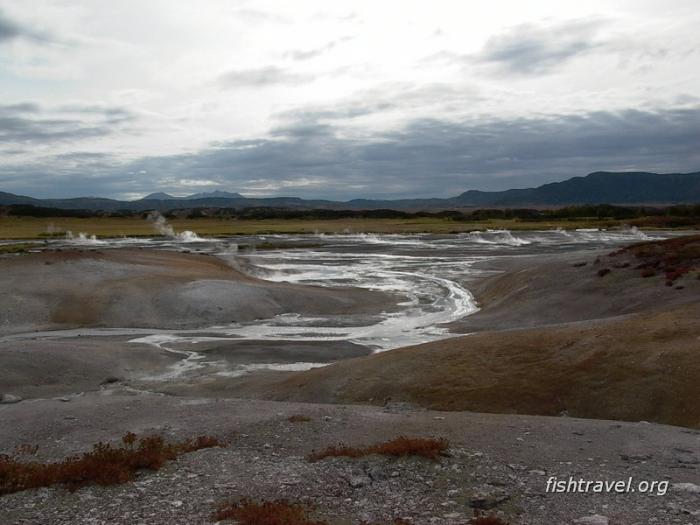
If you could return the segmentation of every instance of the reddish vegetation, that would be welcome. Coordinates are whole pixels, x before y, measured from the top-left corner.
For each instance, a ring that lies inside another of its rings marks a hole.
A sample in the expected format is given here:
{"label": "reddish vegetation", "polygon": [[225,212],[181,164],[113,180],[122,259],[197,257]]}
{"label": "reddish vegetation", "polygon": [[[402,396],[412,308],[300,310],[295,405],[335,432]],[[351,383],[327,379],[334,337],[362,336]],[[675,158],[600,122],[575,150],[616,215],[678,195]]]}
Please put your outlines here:
{"label": "reddish vegetation", "polygon": [[470,525],[508,525],[510,524],[493,515],[489,516],[482,516],[474,518],[470,521]]}
{"label": "reddish vegetation", "polygon": [[327,525],[326,521],[316,521],[308,517],[309,508],[301,505],[291,503],[285,500],[269,501],[258,503],[244,498],[242,501],[226,503],[220,506],[218,510],[214,515],[214,519],[218,521],[231,519],[236,521],[239,525]]}
{"label": "reddish vegetation", "polygon": [[118,447],[100,442],[93,446],[92,451],[54,463],[22,462],[8,456],[0,456],[0,495],[35,488],[61,484],[72,491],[89,484],[108,485],[125,483],[133,479],[136,472],[141,469],[158,470],[168,461],[176,459],[179,455],[197,450],[222,445],[217,439],[209,436],[201,436],[193,440],[189,439],[181,443],[169,444],[160,436],[150,436],[137,439],[135,434],[129,432],[122,437],[122,444]]}
{"label": "reddish vegetation", "polygon": [[[667,286],[672,286],[677,279],[691,272],[700,272],[700,235],[693,235],[658,241],[654,241],[639,243],[620,249],[609,254],[612,258],[628,254],[633,256],[641,262],[634,267],[642,273],[639,274],[643,277],[651,277],[659,273],[664,274]],[[622,267],[623,263],[615,266]]]}
{"label": "reddish vegetation", "polygon": [[[391,525],[413,525],[413,522],[404,518],[394,518],[394,521],[391,522]],[[374,524],[369,523],[365,521],[361,521],[359,525],[381,525],[376,523]]]}
{"label": "reddish vegetation", "polygon": [[290,422],[295,423],[305,422],[309,422],[313,419],[308,416],[304,415],[293,415],[288,418],[289,423]]}
{"label": "reddish vegetation", "polygon": [[342,444],[329,447],[319,452],[313,452],[307,457],[311,461],[316,461],[328,457],[336,457],[341,456],[354,458],[377,454],[396,457],[411,456],[420,456],[436,461],[439,456],[444,454],[450,443],[443,438],[410,438],[401,436],[393,440],[364,447],[352,447]]}

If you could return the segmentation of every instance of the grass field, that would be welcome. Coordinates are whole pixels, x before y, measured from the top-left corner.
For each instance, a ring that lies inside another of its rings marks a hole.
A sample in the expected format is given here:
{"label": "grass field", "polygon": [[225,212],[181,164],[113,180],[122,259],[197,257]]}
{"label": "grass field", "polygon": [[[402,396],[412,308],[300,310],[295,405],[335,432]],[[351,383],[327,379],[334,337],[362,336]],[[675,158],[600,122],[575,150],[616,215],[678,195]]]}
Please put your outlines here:
{"label": "grass field", "polygon": [[[608,228],[623,225],[621,221],[592,219],[548,221],[495,220],[467,222],[431,217],[410,219],[364,219],[360,218],[328,220],[276,219],[254,220],[241,220],[208,218],[186,219],[175,219],[169,222],[176,231],[190,230],[201,236],[217,236],[286,233],[455,233],[489,229],[532,230],[552,229],[559,227],[566,229],[581,228]],[[68,218],[0,217],[0,239],[33,239],[46,238],[52,235],[61,236],[70,230],[75,234],[81,232],[99,237],[150,236],[158,234],[151,222],[138,218]]]}

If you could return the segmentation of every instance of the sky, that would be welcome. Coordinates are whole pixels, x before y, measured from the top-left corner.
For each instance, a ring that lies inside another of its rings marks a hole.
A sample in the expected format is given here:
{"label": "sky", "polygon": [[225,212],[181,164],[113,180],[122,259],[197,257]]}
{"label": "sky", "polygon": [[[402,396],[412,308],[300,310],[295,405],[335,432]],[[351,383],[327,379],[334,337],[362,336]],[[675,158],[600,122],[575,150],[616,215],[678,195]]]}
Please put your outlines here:
{"label": "sky", "polygon": [[535,186],[599,170],[677,172],[700,171],[700,11],[695,0],[426,1],[218,0],[109,0],[0,0],[0,191],[40,197],[103,196],[131,200],[159,190],[179,195],[218,190],[235,191],[247,196],[293,196],[336,199],[450,197],[470,189],[491,190]]}

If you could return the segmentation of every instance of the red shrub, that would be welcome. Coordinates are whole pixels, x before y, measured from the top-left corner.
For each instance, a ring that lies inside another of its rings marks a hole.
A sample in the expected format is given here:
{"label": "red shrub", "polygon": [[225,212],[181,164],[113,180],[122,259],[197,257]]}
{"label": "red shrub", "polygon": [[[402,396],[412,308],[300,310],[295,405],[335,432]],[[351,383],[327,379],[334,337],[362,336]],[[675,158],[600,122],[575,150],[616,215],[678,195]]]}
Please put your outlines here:
{"label": "red shrub", "polygon": [[35,488],[62,484],[72,491],[89,484],[108,485],[124,483],[133,479],[135,472],[141,469],[158,470],[168,461],[173,460],[179,455],[203,448],[220,446],[219,441],[211,437],[203,436],[182,443],[168,444],[159,436],[150,436],[142,438],[137,442],[135,434],[127,433],[122,438],[122,445],[118,447],[100,442],[93,446],[92,451],[54,463],[21,462],[7,456],[0,456],[0,495]]}
{"label": "red shrub", "polygon": [[483,516],[473,518],[470,522],[470,525],[509,525],[509,523],[504,521],[497,517],[493,515]]}
{"label": "red shrub", "polygon": [[296,414],[298,415],[293,415],[288,418],[288,421],[292,423],[310,422],[312,419],[311,417],[304,415]]}
{"label": "red shrub", "polygon": [[244,499],[239,502],[231,502],[221,505],[213,518],[218,521],[230,519],[236,520],[239,525],[329,525],[324,521],[311,520],[307,515],[309,508],[301,505],[291,503],[285,500],[254,502],[248,499]]}
{"label": "red shrub", "polygon": [[319,452],[313,452],[307,457],[311,461],[316,461],[328,457],[344,456],[354,458],[377,454],[396,457],[409,456],[421,456],[435,461],[439,456],[444,454],[450,443],[443,438],[410,438],[401,436],[393,440],[365,447],[352,447],[342,444],[329,447]]}

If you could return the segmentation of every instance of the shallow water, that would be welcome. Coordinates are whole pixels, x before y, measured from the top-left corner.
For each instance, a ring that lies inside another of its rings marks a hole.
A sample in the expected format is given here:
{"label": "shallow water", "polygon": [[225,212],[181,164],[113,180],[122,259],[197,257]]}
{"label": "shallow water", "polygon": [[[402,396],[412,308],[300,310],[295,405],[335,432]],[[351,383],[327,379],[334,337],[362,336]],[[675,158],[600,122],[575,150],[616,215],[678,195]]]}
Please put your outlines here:
{"label": "shallow water", "polygon": [[[355,287],[384,291],[397,298],[398,309],[380,315],[308,316],[290,313],[254,322],[207,327],[194,331],[106,329],[32,333],[32,337],[74,337],[76,333],[89,336],[135,335],[131,342],[149,344],[160,350],[183,356],[172,368],[151,379],[170,380],[201,373],[235,376],[262,369],[302,370],[326,364],[301,362],[230,364],[222,360],[211,360],[204,354],[191,349],[193,343],[208,341],[294,341],[298,342],[347,341],[375,352],[451,337],[446,325],[478,310],[469,288],[469,282],[481,273],[488,272],[488,264],[474,265],[494,258],[557,253],[585,248],[603,248],[646,239],[669,237],[671,233],[647,234],[635,229],[607,230],[565,230],[517,232],[498,230],[450,235],[349,234],[343,235],[276,235],[210,239],[202,239],[189,232],[175,233],[170,238],[101,240],[78,233],[67,239],[48,241],[53,246],[80,246],[104,249],[132,246],[193,251],[214,254],[245,272],[266,280],[330,287]],[[249,247],[264,243],[285,245],[281,250],[256,250]],[[188,342],[187,350],[180,349]]]}

